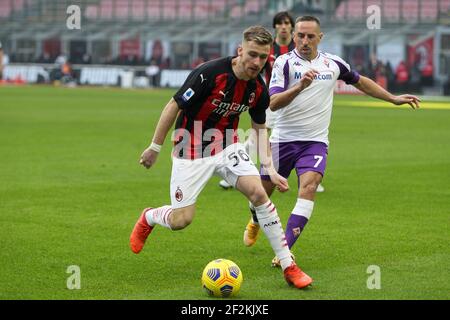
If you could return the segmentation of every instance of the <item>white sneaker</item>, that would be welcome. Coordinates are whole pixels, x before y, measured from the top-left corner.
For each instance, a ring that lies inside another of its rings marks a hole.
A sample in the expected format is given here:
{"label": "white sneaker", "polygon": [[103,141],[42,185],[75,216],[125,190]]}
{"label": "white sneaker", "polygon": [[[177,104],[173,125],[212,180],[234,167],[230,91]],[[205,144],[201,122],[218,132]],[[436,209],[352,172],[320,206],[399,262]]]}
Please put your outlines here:
{"label": "white sneaker", "polygon": [[325,188],[320,184],[319,184],[316,190],[316,192],[324,192],[325,190]]}
{"label": "white sneaker", "polygon": [[224,189],[228,189],[233,188],[233,186],[229,184],[229,183],[224,180],[222,180],[219,182],[219,186],[223,188]]}

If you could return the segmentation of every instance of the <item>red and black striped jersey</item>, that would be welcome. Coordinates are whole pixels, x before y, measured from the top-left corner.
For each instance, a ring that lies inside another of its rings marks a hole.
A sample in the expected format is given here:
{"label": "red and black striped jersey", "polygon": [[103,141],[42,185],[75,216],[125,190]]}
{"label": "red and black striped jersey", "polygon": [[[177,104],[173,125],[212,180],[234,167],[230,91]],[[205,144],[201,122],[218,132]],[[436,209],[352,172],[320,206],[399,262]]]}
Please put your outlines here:
{"label": "red and black striped jersey", "polygon": [[265,112],[269,104],[269,95],[264,81],[260,75],[256,79],[248,80],[241,80],[236,77],[232,69],[232,57],[226,57],[204,63],[192,71],[182,86],[173,97],[181,110],[176,121],[174,144],[175,142],[174,156],[186,159],[195,159],[215,155],[231,144],[238,142],[237,130],[239,121],[239,117],[242,112],[248,111],[253,121],[259,124],[265,124]]}
{"label": "red and black striped jersey", "polygon": [[270,54],[266,64],[263,69],[267,86],[269,85],[270,80],[274,62],[278,56],[287,53],[291,51],[295,48],[295,44],[293,40],[291,40],[291,42],[286,46],[281,46],[274,42],[272,47],[271,48]]}

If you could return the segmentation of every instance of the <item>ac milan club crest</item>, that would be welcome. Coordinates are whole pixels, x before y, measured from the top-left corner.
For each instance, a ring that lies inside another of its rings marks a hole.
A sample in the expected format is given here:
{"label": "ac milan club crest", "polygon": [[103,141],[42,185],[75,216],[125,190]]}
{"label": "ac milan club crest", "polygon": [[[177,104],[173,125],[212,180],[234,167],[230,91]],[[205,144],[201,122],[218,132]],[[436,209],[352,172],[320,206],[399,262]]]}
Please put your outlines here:
{"label": "ac milan club crest", "polygon": [[181,189],[179,188],[181,187],[177,187],[177,189],[175,193],[175,199],[179,202],[181,202],[183,198],[183,193]]}
{"label": "ac milan club crest", "polygon": [[253,91],[249,96],[249,104],[250,104],[254,101],[255,97],[255,93]]}

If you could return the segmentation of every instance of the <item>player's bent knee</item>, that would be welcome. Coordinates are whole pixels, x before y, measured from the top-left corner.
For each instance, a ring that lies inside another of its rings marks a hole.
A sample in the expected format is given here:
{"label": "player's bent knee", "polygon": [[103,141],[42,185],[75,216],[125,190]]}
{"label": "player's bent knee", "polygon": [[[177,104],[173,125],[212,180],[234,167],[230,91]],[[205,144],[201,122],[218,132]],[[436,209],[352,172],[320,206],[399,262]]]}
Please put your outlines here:
{"label": "player's bent knee", "polygon": [[259,206],[267,202],[268,198],[266,191],[262,187],[258,187],[254,189],[249,196],[249,199],[251,203],[255,206]]}
{"label": "player's bent knee", "polygon": [[316,192],[317,188],[319,184],[319,183],[312,182],[312,183],[307,184],[303,186],[302,187],[300,193],[302,195],[314,195]]}

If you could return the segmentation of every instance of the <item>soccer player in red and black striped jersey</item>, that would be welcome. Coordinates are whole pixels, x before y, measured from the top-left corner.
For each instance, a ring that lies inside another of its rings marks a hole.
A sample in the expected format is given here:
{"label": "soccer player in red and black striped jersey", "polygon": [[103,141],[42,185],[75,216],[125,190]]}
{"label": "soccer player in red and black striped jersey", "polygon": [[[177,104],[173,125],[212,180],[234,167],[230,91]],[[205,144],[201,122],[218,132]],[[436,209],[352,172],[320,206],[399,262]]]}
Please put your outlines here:
{"label": "soccer player in red and black striped jersey", "polygon": [[281,264],[286,281],[298,288],[304,288],[312,282],[311,278],[298,268],[291,256],[285,239],[285,235],[275,206],[269,199],[262,185],[259,173],[242,144],[238,142],[236,131],[238,127],[239,117],[242,112],[249,111],[252,121],[252,127],[256,132],[260,161],[267,171],[272,182],[282,191],[287,191],[289,187],[287,181],[276,172],[272,162],[265,124],[265,111],[269,103],[268,92],[260,73],[268,58],[273,40],[269,31],[259,25],[244,30],[242,43],[238,50],[238,56],[210,61],[193,70],[184,84],[164,108],[156,128],[151,145],[142,153],[140,163],[148,169],[154,164],[170,129],[177,118],[175,131],[173,137],[175,145],[172,157],[172,170],[170,191],[171,205],[155,208],[145,208],[130,235],[130,245],[133,253],[139,253],[156,224],[174,230],[183,229],[192,222],[195,212],[195,206],[197,197],[213,174],[218,174],[246,196],[253,205],[260,224]]}
{"label": "soccer player in red and black striped jersey", "polygon": [[[240,68],[236,63],[236,58],[228,57],[204,63],[190,74],[184,84],[174,96],[174,100],[181,110],[176,122],[175,145],[175,157],[194,160],[205,156],[215,155],[219,151],[226,149],[229,145],[238,142],[236,131],[238,129],[239,117],[242,112],[248,111],[253,121],[258,124],[265,124],[265,112],[270,99],[262,78],[257,73],[260,67],[256,65],[250,65],[247,70],[250,76],[239,78],[232,68]],[[214,139],[204,139],[203,136],[209,129]],[[198,135],[195,126],[196,121],[198,129]],[[226,136],[228,131],[228,135],[232,134],[231,138]]]}
{"label": "soccer player in red and black striped jersey", "polygon": [[276,14],[273,18],[273,27],[275,30],[275,39],[272,47],[270,53],[268,60],[264,68],[264,73],[267,86],[269,86],[269,82],[271,77],[273,65],[277,57],[281,55],[289,52],[293,50],[295,46],[292,35],[294,27],[294,19],[287,11],[283,11]]}

